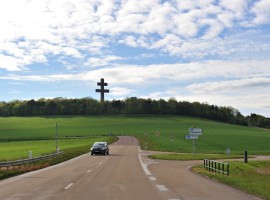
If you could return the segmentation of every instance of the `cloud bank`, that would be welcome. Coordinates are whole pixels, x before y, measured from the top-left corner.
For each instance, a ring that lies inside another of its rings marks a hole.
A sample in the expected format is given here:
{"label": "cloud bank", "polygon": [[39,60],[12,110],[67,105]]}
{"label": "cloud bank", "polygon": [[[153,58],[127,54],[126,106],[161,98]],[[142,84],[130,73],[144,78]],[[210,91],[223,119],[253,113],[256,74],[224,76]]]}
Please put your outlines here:
{"label": "cloud bank", "polygon": [[[89,83],[91,87],[103,76],[112,86],[111,98],[123,98],[130,95],[136,95],[154,98],[164,98],[175,97],[182,100],[206,101],[210,103],[235,106],[246,113],[256,110],[270,117],[270,109],[266,102],[270,99],[269,91],[270,65],[269,57],[270,51],[270,38],[269,34],[270,24],[270,0],[251,1],[247,0],[170,0],[165,1],[153,0],[142,1],[124,0],[31,0],[10,0],[0,3],[0,78],[1,84],[10,85],[14,82],[19,83],[24,82],[25,86],[34,88],[33,83],[40,83],[42,89],[47,83],[64,82],[71,85],[75,82]],[[6,94],[14,94],[19,98],[25,93],[12,86]]]}

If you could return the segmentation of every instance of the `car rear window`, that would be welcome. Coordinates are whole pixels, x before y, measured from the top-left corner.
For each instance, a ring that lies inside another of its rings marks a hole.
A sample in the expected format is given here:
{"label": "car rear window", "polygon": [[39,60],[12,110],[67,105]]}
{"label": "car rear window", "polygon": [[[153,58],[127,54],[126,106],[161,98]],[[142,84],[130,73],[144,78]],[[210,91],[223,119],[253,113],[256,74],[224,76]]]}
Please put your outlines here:
{"label": "car rear window", "polygon": [[105,146],[105,144],[103,143],[96,143],[92,146],[96,146],[94,147],[99,146]]}

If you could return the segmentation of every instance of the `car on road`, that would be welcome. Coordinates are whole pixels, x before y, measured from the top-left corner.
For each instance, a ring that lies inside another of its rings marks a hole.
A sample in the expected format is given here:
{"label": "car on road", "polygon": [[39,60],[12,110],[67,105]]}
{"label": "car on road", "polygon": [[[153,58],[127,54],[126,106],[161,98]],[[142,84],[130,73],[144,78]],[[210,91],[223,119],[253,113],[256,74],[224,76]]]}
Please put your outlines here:
{"label": "car on road", "polygon": [[107,155],[105,154],[109,155],[109,148],[107,143],[105,142],[95,142],[92,146],[90,150],[91,151],[91,155],[98,154],[102,154]]}

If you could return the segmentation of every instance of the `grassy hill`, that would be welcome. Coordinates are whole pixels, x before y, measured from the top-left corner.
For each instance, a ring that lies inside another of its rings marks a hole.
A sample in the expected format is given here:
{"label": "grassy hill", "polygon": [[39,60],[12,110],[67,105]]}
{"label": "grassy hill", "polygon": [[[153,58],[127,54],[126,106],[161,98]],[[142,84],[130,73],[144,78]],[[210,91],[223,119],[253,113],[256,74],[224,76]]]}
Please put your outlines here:
{"label": "grassy hill", "polygon": [[[187,140],[183,137],[188,133],[188,128],[193,127],[198,127],[203,128],[203,135],[195,142],[196,146],[196,152],[201,153],[225,153],[226,149],[230,148],[232,154],[242,154],[246,148],[250,154],[270,154],[270,130],[255,128],[233,125],[198,118],[169,116],[81,116],[62,116],[58,117],[14,117],[0,118],[0,139],[3,143],[12,139],[25,139],[27,140],[41,138],[55,138],[55,124],[58,123],[58,131],[59,137],[72,136],[92,136],[108,134],[127,135],[133,135],[140,139],[142,149],[147,142],[147,149],[164,151],[187,152],[192,152],[192,140]],[[172,134],[175,136],[171,143],[170,136]],[[156,131],[160,131],[160,135],[156,136]],[[0,150],[5,147],[0,144]]]}

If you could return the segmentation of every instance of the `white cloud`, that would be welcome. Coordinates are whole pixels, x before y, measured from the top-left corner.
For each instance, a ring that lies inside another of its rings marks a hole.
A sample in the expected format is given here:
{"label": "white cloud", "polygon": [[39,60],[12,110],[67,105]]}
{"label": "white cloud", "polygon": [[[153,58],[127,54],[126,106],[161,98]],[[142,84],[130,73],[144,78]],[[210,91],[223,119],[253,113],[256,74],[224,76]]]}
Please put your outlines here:
{"label": "white cloud", "polygon": [[138,45],[136,41],[136,38],[133,36],[127,36],[124,40],[120,40],[119,43],[123,43],[127,45],[128,46],[134,47],[138,47]]}
{"label": "white cloud", "polygon": [[134,92],[133,90],[125,87],[114,87],[110,88],[110,94],[114,96],[128,96]]}
{"label": "white cloud", "polygon": [[112,56],[100,57],[92,57],[88,58],[86,66],[95,67],[101,66],[105,66],[110,64],[114,62],[115,61],[123,59],[121,57],[110,55]]}
{"label": "white cloud", "polygon": [[251,10],[255,15],[255,17],[253,21],[254,24],[268,24],[270,21],[270,11],[269,13],[270,7],[270,1],[268,0],[261,0],[257,2],[256,2],[254,6]]}
{"label": "white cloud", "polygon": [[[142,66],[138,65],[122,65],[103,68],[75,74],[43,75],[27,76],[9,75],[0,77],[0,79],[22,80],[31,81],[41,81],[72,80],[81,80],[90,81],[98,79],[101,77],[107,78],[110,83],[117,84],[129,84],[133,85],[140,84],[144,84],[147,82],[160,82],[160,80],[180,81],[180,82],[201,80],[218,79],[244,79],[249,80],[250,85],[254,80],[256,84],[257,82],[265,83],[265,77],[270,76],[270,60],[254,60],[238,61],[240,60],[233,61],[212,60],[211,61],[184,63],[172,64],[146,65]],[[110,60],[112,58],[109,57],[104,59]],[[241,85],[240,82],[233,82]]]}
{"label": "white cloud", "polygon": [[147,48],[149,47],[149,43],[148,45],[147,40],[149,39],[145,38],[147,37],[141,36],[137,38],[133,36],[129,35],[131,36],[127,36],[126,38],[119,40],[119,41],[120,44],[124,44],[128,46],[135,47],[143,47]]}
{"label": "white cloud", "polygon": [[247,93],[251,91],[252,90],[258,90],[255,92],[259,92],[265,93],[262,91],[265,91],[267,87],[268,88],[270,89],[270,78],[264,77],[256,77],[252,78],[245,78],[237,80],[219,81],[218,81],[199,83],[192,84],[186,87],[188,91],[195,91],[198,93],[206,93],[210,94],[223,93],[230,93],[230,95],[234,95],[236,91],[236,93],[240,96],[239,91],[241,91]]}
{"label": "white cloud", "polygon": [[249,2],[246,0],[221,0],[220,3],[220,4],[223,8],[228,10],[234,13],[234,15],[235,15],[239,18],[240,18],[244,17],[245,9],[247,9],[248,5]]}
{"label": "white cloud", "polygon": [[[187,58],[194,55],[203,58],[214,54],[224,56],[234,44],[230,46],[226,45],[228,38],[220,39],[221,34],[230,29],[240,27],[244,24],[270,24],[270,16],[269,12],[270,6],[269,0],[262,0],[254,2],[242,0],[222,0],[217,3],[213,0],[195,1],[188,0],[184,1],[159,1],[155,0],[139,1],[128,0],[124,1],[101,0],[95,1],[79,0],[75,2],[70,0],[46,1],[37,1],[17,0],[10,0],[0,4],[0,27],[2,27],[0,37],[0,54],[15,57],[12,64],[5,64],[12,67],[7,70],[23,69],[23,67],[34,63],[47,63],[50,56],[57,56],[69,63],[69,57],[85,61],[90,54],[97,54],[105,56],[104,49],[108,50],[110,45],[116,45],[118,41],[128,46],[152,49],[157,48],[170,54]],[[214,42],[208,40],[213,38]],[[110,54],[114,53],[109,50]],[[0,66],[4,69],[8,68]]]}
{"label": "white cloud", "polygon": [[21,64],[20,66],[21,60],[18,59],[11,56],[1,55],[0,53],[0,68],[5,69],[9,71],[20,71],[24,69],[22,66]]}

